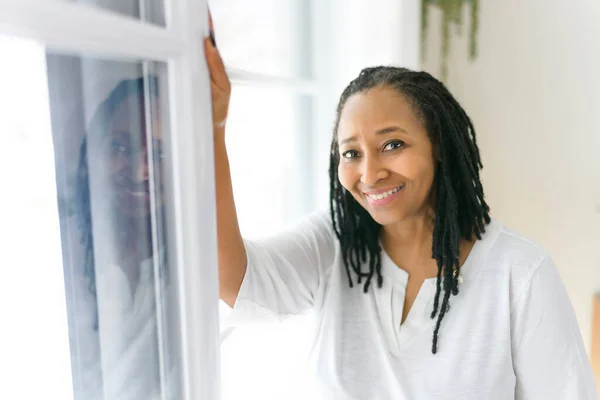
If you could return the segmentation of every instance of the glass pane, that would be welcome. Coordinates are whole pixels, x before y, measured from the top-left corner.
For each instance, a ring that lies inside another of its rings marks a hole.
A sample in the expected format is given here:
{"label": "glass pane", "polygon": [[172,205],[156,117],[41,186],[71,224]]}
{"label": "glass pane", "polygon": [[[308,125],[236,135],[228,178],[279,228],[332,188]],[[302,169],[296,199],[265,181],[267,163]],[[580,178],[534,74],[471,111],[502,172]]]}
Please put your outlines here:
{"label": "glass pane", "polygon": [[[2,130],[2,181],[8,183],[7,192],[17,194],[5,210],[10,209],[8,224],[3,223],[0,231],[10,244],[9,261],[14,271],[9,280],[14,289],[9,302],[19,305],[10,324],[18,326],[20,320],[32,319],[38,323],[33,327],[45,341],[37,353],[14,354],[15,363],[26,365],[48,364],[47,371],[22,371],[27,381],[17,398],[132,399],[178,399],[180,387],[178,330],[179,324],[175,268],[172,259],[169,210],[170,189],[166,167],[170,162],[168,122],[166,65],[149,62],[110,61],[55,53],[29,43],[0,37],[4,54],[8,54],[0,68],[3,81],[0,102],[4,111],[0,118]],[[67,367],[70,394],[59,396],[39,382],[54,381],[58,372],[54,365],[58,356]],[[13,340],[16,346],[27,350],[35,338]],[[51,341],[64,344],[61,353],[50,345]],[[18,291],[30,293],[29,298]]]}
{"label": "glass pane", "polygon": [[271,90],[249,87],[237,86],[233,88],[227,125],[227,140],[233,185],[240,227],[244,237],[250,239],[261,238],[280,231],[296,220],[310,208],[308,203],[312,193],[307,181],[306,170],[297,167],[311,161],[310,136],[301,132],[308,132],[303,125],[309,118],[304,113],[306,109],[305,105],[310,103],[310,99],[305,96]]}
{"label": "glass pane", "polygon": [[261,74],[285,77],[310,78],[311,59],[309,52],[310,31],[309,2],[304,0],[255,0],[251,1],[241,0],[209,0],[216,36],[216,41],[225,63],[229,67]]}
{"label": "glass pane", "polygon": [[99,7],[120,14],[161,26],[166,26],[165,19],[165,13],[164,0],[70,0],[76,2],[89,4],[92,6]]}

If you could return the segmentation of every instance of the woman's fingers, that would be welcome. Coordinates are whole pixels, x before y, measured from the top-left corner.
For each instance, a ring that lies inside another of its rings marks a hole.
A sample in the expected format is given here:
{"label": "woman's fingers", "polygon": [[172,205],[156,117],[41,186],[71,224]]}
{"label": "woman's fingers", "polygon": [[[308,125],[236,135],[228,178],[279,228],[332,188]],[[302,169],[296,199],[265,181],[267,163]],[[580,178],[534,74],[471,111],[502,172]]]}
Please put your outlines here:
{"label": "woman's fingers", "polygon": [[211,32],[214,31],[214,27],[213,23],[212,14],[209,8],[208,11],[209,27]]}
{"label": "woman's fingers", "polygon": [[214,28],[211,14],[209,9],[209,22],[210,36],[204,40],[205,53],[207,62],[209,68],[211,83],[211,95],[213,115],[213,122],[216,127],[224,127],[227,116],[231,90],[231,85],[225,69],[224,63],[216,46],[214,34]]}
{"label": "woman's fingers", "polygon": [[227,116],[231,90],[231,86],[225,68],[224,64],[217,49],[212,44],[210,38],[205,38],[205,50],[207,62],[209,69],[211,81],[211,93],[213,116],[213,123],[217,126],[223,127]]}
{"label": "woman's fingers", "polygon": [[208,37],[205,42],[207,61],[209,67],[211,79],[216,85],[224,90],[229,90],[230,84],[225,68],[223,61],[217,49],[212,45],[211,41]]}

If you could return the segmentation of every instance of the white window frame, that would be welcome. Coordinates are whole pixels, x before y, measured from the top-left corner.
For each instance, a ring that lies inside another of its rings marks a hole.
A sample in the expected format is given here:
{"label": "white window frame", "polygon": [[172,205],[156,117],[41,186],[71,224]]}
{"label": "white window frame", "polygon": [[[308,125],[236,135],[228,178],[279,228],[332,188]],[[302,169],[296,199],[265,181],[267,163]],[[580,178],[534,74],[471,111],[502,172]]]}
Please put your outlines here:
{"label": "white window frame", "polygon": [[167,28],[156,26],[89,5],[60,0],[0,0],[0,34],[36,41],[53,50],[116,59],[120,58],[166,62],[169,68],[169,107],[173,155],[172,180],[174,193],[175,237],[180,312],[182,393],[185,399],[219,399],[219,366],[218,280],[217,263],[215,196],[212,126],[209,78],[203,52],[203,40],[208,31],[207,0],[164,0]]}

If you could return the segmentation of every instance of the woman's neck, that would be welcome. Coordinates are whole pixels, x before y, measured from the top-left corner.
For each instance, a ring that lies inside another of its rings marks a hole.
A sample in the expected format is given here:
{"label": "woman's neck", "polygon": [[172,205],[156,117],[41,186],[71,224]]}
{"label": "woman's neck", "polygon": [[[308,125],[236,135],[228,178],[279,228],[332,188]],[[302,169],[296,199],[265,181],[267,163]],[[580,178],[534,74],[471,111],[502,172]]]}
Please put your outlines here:
{"label": "woman's neck", "polygon": [[433,218],[424,215],[424,216],[410,218],[392,225],[384,226],[381,235],[381,241],[385,251],[399,266],[403,266],[430,264],[432,257],[433,229]]}
{"label": "woman's neck", "polygon": [[120,256],[133,260],[138,264],[144,260],[150,258],[152,254],[152,239],[150,221],[146,221],[145,219],[133,218],[123,219],[118,224],[123,240],[121,240],[119,252]]}
{"label": "woman's neck", "polygon": [[105,261],[120,265],[123,264],[138,264],[152,255],[151,227],[149,221],[144,221],[143,219],[120,216],[116,216],[99,221],[95,228],[94,241],[94,246],[98,249],[98,253]]}
{"label": "woman's neck", "polygon": [[[381,242],[383,247],[386,252],[395,263],[403,269],[410,273],[422,274],[426,277],[435,276],[437,273],[437,263],[432,257],[434,220],[432,214],[430,215],[417,218],[408,219],[396,224],[383,227],[381,234]],[[470,253],[476,241],[474,237],[470,240],[466,240],[462,238],[459,241],[459,265],[462,266]]]}

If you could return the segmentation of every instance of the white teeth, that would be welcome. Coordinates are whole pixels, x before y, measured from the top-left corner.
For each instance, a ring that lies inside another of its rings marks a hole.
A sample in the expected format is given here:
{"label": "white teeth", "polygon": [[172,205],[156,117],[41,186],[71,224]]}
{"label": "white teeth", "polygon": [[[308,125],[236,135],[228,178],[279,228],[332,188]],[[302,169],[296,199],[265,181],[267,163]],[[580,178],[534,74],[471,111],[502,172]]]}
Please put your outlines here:
{"label": "white teeth", "polygon": [[392,190],[380,194],[372,195],[366,195],[370,198],[374,200],[380,200],[399,191],[402,188],[400,187],[399,187]]}

